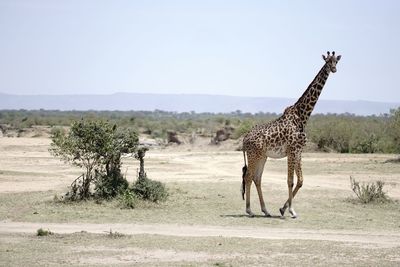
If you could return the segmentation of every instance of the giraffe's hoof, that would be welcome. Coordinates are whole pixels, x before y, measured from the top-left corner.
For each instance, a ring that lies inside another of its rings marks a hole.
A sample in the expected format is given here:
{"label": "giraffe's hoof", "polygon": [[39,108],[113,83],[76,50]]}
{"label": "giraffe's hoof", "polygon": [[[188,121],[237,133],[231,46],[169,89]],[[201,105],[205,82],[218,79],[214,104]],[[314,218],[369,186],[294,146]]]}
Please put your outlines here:
{"label": "giraffe's hoof", "polygon": [[272,217],[270,213],[268,212],[266,208],[265,208],[261,210],[265,215],[263,216],[268,217]]}
{"label": "giraffe's hoof", "polygon": [[251,218],[255,217],[254,213],[251,211],[247,210],[246,212],[250,218]]}
{"label": "giraffe's hoof", "polygon": [[297,219],[297,214],[296,213],[293,209],[289,209],[289,212],[291,216],[291,218],[295,219],[296,217]]}
{"label": "giraffe's hoof", "polygon": [[278,209],[280,210],[281,216],[284,216],[285,210],[287,209],[283,208]]}

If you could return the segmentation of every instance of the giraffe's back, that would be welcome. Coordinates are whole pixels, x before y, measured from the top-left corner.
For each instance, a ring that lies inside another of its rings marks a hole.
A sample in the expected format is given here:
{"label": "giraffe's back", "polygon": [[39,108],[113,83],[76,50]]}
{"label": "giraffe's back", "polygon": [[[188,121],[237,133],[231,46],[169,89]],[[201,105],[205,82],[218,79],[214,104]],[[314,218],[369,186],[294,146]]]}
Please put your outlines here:
{"label": "giraffe's back", "polygon": [[254,126],[244,137],[243,142],[243,150],[250,154],[255,154],[258,156],[265,156],[273,158],[282,158],[287,156],[288,149],[293,147],[300,148],[305,145],[305,134],[299,126],[295,117],[291,114],[284,114],[283,116],[266,124]]}
{"label": "giraffe's back", "polygon": [[256,154],[273,158],[282,158],[286,156],[287,144],[288,144],[287,131],[278,121],[273,121],[263,125],[258,125],[252,128],[245,136],[243,140],[243,150],[250,154]]}

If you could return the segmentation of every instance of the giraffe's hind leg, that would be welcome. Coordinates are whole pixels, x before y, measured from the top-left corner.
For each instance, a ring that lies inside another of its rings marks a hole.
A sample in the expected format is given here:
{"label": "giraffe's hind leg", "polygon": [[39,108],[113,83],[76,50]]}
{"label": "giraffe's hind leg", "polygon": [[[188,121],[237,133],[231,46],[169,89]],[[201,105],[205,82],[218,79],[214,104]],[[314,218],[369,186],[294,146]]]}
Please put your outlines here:
{"label": "giraffe's hind leg", "polygon": [[248,217],[253,217],[255,216],[253,212],[251,211],[250,204],[250,191],[252,182],[251,178],[250,180],[245,180],[245,184],[246,200],[246,213],[250,216]]}
{"label": "giraffe's hind leg", "polygon": [[259,198],[261,209],[263,213],[264,213],[266,217],[271,217],[271,216],[267,210],[265,204],[261,187],[261,181],[264,168],[266,160],[266,158],[265,158],[258,160],[256,171],[254,178],[254,180],[257,190]]}
{"label": "giraffe's hind leg", "polygon": [[250,204],[250,191],[252,183],[256,174],[257,168],[257,159],[253,153],[249,152],[247,152],[247,159],[248,165],[243,177],[246,205],[246,212],[250,217],[254,217],[254,214],[251,209]]}

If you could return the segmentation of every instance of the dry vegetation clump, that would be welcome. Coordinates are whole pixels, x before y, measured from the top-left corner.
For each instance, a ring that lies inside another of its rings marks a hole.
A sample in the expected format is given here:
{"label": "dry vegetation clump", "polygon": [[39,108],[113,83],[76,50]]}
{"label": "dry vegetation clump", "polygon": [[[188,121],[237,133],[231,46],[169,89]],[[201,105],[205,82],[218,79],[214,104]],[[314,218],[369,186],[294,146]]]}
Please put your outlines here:
{"label": "dry vegetation clump", "polygon": [[359,201],[360,202],[364,204],[373,203],[387,203],[392,202],[392,201],[383,190],[384,184],[385,184],[383,181],[379,180],[375,182],[368,183],[364,183],[360,184],[360,182],[356,181],[354,178],[350,177],[350,181],[352,190],[356,195]]}
{"label": "dry vegetation clump", "polygon": [[389,159],[384,162],[386,163],[400,163],[400,157],[396,157],[398,158]]}
{"label": "dry vegetation clump", "polygon": [[107,235],[109,238],[119,238],[124,237],[124,234],[120,233],[116,231],[112,231],[112,230],[111,228]]}

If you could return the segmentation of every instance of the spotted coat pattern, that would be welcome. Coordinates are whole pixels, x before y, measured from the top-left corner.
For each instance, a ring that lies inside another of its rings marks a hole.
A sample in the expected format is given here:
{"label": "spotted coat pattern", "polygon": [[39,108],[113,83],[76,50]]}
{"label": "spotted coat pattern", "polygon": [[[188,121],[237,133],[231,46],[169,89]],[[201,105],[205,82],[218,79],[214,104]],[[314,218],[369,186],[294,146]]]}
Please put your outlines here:
{"label": "spotted coat pattern", "polygon": [[[289,212],[294,219],[297,215],[292,207],[292,200],[299,190],[303,183],[303,179],[301,167],[301,154],[306,142],[305,126],[315,106],[328,77],[331,72],[336,72],[336,65],[342,56],[336,56],[334,51],[331,56],[328,51],[328,56],[323,56],[325,63],[314,79],[302,95],[295,104],[285,109],[284,113],[277,119],[265,124],[255,126],[243,137],[243,150],[245,162],[243,170],[242,195],[246,194],[246,211],[250,216],[254,216],[250,208],[250,189],[253,181],[256,186],[262,211],[266,216],[270,216],[265,205],[261,188],[261,179],[267,157],[274,158],[288,157],[288,180],[287,178],[289,198],[280,210],[282,217],[289,206]],[[296,173],[297,179],[297,184],[293,191],[293,181],[294,173]]]}

